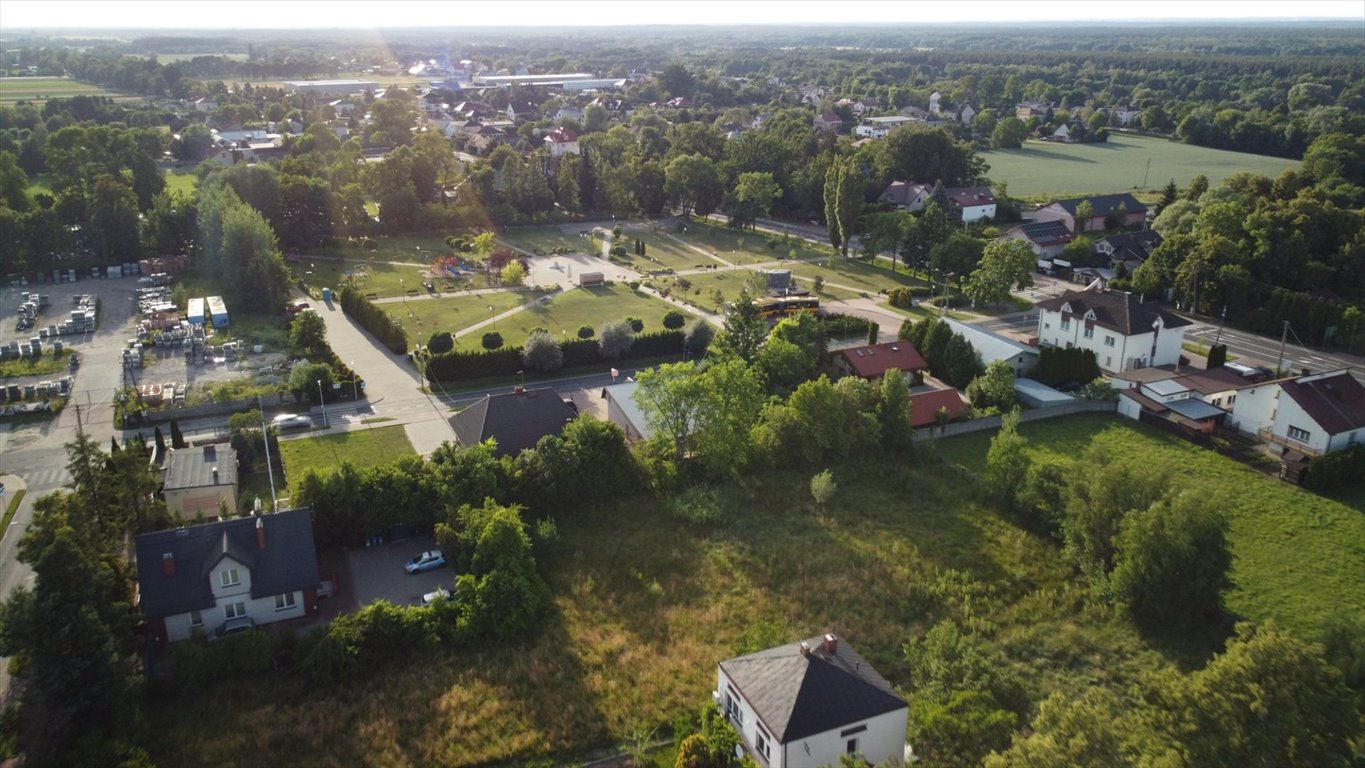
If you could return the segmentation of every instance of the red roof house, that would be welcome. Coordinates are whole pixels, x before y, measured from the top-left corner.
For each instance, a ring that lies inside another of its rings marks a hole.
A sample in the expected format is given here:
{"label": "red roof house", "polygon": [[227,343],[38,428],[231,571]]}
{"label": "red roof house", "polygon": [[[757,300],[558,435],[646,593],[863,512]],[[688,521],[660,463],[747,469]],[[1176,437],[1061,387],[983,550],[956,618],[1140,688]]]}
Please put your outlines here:
{"label": "red roof house", "polygon": [[913,429],[937,424],[939,409],[947,409],[950,421],[958,418],[969,411],[970,407],[955,389],[940,389],[910,395],[910,423]]}
{"label": "red roof house", "polygon": [[913,346],[905,341],[896,341],[841,350],[837,363],[842,375],[854,375],[866,379],[878,378],[888,370],[894,368],[908,374],[916,374],[928,368],[927,362]]}

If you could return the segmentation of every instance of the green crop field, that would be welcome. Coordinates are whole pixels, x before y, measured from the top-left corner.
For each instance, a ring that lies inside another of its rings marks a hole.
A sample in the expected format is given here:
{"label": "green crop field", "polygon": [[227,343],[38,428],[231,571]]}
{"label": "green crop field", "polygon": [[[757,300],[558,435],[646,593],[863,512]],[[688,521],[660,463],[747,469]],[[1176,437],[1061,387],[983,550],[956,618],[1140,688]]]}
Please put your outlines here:
{"label": "green crop field", "polygon": [[1214,187],[1233,174],[1244,171],[1276,178],[1284,169],[1298,166],[1298,161],[1199,147],[1157,138],[1112,134],[1107,143],[1070,145],[1031,141],[1018,150],[991,150],[981,154],[991,167],[987,175],[996,183],[1007,182],[1010,195],[1025,198],[1044,198],[1106,193],[1156,191],[1172,179],[1182,188],[1197,174],[1204,174]]}
{"label": "green crop field", "polygon": [[42,102],[52,98],[68,98],[78,95],[102,95],[128,98],[122,94],[98,86],[61,77],[0,77],[0,104],[12,104],[18,101]]}
{"label": "green crop field", "polygon": [[[1310,637],[1333,615],[1365,616],[1365,545],[1365,519],[1360,510],[1306,491],[1260,473],[1236,461],[1151,428],[1112,416],[1082,415],[1024,424],[1019,431],[1031,441],[1029,448],[1035,459],[1072,464],[1091,447],[1133,466],[1159,467],[1170,471],[1172,484],[1182,488],[1201,487],[1220,505],[1230,524],[1228,537],[1235,557],[1231,575],[1234,586],[1227,596],[1228,609],[1251,620],[1271,618]],[[991,432],[980,432],[939,441],[940,453],[974,471],[983,471]]]}

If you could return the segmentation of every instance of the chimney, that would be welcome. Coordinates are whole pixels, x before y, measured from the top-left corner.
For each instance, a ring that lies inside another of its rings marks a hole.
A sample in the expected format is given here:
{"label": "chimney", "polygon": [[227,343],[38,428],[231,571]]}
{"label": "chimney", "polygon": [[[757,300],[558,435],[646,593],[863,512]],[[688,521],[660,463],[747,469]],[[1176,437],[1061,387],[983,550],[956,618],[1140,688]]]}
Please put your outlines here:
{"label": "chimney", "polygon": [[811,649],[809,643],[803,641],[800,643],[799,650],[801,655],[806,657],[810,657]]}
{"label": "chimney", "polygon": [[838,638],[833,634],[826,634],[823,639],[822,646],[824,651],[831,655],[837,655],[838,645]]}
{"label": "chimney", "polygon": [[163,571],[166,576],[175,576],[176,572],[176,568],[174,556],[173,552],[165,552],[162,556]]}
{"label": "chimney", "polygon": [[263,523],[263,519],[258,517],[256,521],[256,535],[258,547],[263,550],[266,548],[266,536]]}

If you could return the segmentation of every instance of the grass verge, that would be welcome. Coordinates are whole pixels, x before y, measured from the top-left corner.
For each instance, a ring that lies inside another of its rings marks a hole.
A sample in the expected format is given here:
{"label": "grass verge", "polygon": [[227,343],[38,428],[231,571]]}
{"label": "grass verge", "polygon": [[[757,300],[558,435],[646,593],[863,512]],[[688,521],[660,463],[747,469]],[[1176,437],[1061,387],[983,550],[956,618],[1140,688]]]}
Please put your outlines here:
{"label": "grass verge", "polygon": [[281,441],[279,447],[287,478],[299,477],[307,469],[324,470],[334,467],[344,460],[359,468],[366,468],[390,462],[402,455],[415,455],[415,451],[407,437],[402,425],[321,435]]}
{"label": "grass verge", "polygon": [[15,493],[7,504],[3,517],[0,521],[0,539],[7,533],[18,508],[26,494],[26,489],[22,489]]}

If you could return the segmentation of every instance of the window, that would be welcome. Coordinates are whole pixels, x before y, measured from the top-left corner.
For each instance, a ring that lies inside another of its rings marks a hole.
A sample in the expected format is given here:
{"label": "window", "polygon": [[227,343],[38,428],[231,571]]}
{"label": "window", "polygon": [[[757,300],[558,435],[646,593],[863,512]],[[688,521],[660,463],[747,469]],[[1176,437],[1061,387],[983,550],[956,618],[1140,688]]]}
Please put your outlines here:
{"label": "window", "polygon": [[1112,356],[1106,356],[1105,367],[1107,369],[1112,369]]}
{"label": "window", "polygon": [[1069,318],[1063,317],[1061,321],[1061,329],[1065,331],[1070,329],[1071,322]]}
{"label": "window", "polygon": [[190,618],[191,626],[202,626],[203,622],[202,612],[198,611],[191,611]]}
{"label": "window", "polygon": [[765,761],[770,761],[771,755],[771,744],[770,740],[760,727],[756,732],[756,743],[755,748],[757,753],[762,756]]}
{"label": "window", "polygon": [[1299,442],[1307,443],[1311,438],[1311,433],[1308,431],[1292,425],[1288,427],[1288,438]]}
{"label": "window", "polygon": [[1230,395],[1228,398],[1228,405],[1231,406],[1235,403],[1236,399],[1236,395],[1234,394],[1235,395]]}
{"label": "window", "polygon": [[220,585],[223,587],[230,587],[240,584],[240,578],[238,569],[234,568],[230,568],[220,572]]}
{"label": "window", "polygon": [[1221,398],[1213,398],[1211,402],[1212,405],[1217,406],[1221,406]]}
{"label": "window", "polygon": [[1093,326],[1086,328],[1085,329],[1083,334],[1084,338],[1089,339],[1094,339],[1094,330]]}
{"label": "window", "polygon": [[858,752],[858,738],[847,739],[846,746],[846,754],[851,755],[856,755]]}
{"label": "window", "polygon": [[227,619],[243,617],[246,615],[243,601],[225,605],[225,614]]}
{"label": "window", "polygon": [[1115,337],[1111,335],[1106,334],[1104,340],[1105,346],[1112,347],[1115,345]]}
{"label": "window", "polygon": [[284,610],[295,607],[295,595],[292,591],[288,593],[280,594],[275,596],[275,606],[276,610]]}

